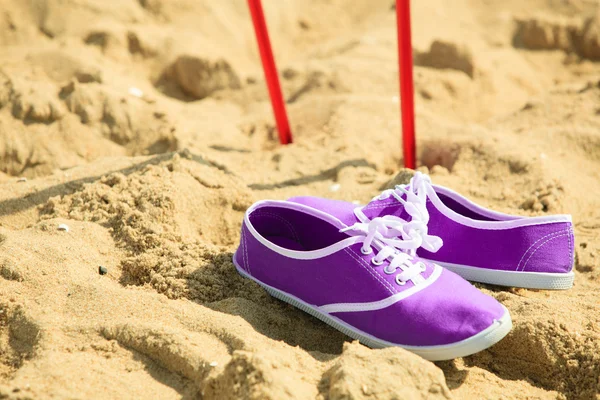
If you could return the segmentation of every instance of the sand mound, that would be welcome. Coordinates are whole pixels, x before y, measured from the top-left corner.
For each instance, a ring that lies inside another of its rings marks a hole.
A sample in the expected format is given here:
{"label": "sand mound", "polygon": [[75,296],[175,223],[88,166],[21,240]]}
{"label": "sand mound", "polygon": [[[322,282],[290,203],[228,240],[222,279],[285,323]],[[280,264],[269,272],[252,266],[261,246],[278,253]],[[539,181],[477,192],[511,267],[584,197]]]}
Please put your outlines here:
{"label": "sand mound", "polygon": [[246,6],[240,2],[138,0],[96,2],[88,0],[22,2],[7,0],[0,21],[0,299],[0,398],[134,398],[285,399],[506,398],[595,399],[600,391],[600,338],[599,289],[600,225],[598,167],[600,160],[600,74],[597,5],[587,2],[509,2],[482,4],[470,2],[412,2],[419,164],[435,181],[497,210],[521,215],[573,214],[576,234],[576,279],[574,288],[563,293],[479,286],[510,309],[514,330],[496,346],[471,357],[433,364],[400,349],[370,350],[295,308],[269,297],[259,286],[237,274],[231,260],[245,209],[256,200],[310,194],[364,203],[390,185],[407,181],[413,172],[401,169],[394,11],[389,0],[357,2],[350,8],[345,1],[294,1],[265,5],[295,140],[292,146],[279,145]]}
{"label": "sand mound", "polygon": [[[354,343],[344,345],[344,352],[330,369],[325,374],[323,384],[328,386],[328,399],[353,399],[366,397],[383,398],[393,398],[398,396],[404,398],[417,398],[421,397],[446,399],[451,398],[450,393],[444,381],[442,371],[429,363],[423,363],[420,357],[407,356],[398,349],[386,349],[374,352]],[[395,382],[394,386],[389,386],[387,382]],[[402,357],[402,364],[398,362]]]}
{"label": "sand mound", "polygon": [[[252,202],[252,196],[242,184],[218,169],[180,158],[179,154],[174,154],[172,161],[146,167],[127,176],[121,173],[113,173],[83,187],[81,191],[62,198],[52,198],[40,209],[44,219],[59,217],[97,223],[109,229],[117,245],[129,255],[122,260],[122,282],[141,285],[149,283],[158,291],[172,298],[186,297],[204,302],[215,301],[230,296],[235,286],[227,283],[232,265],[230,254],[219,256],[219,249],[208,244],[231,245],[238,234],[240,220],[244,211]],[[241,285],[242,279],[233,275],[234,281]]]}
{"label": "sand mound", "polygon": [[454,69],[463,72],[472,78],[475,71],[472,56],[468,48],[463,46],[459,46],[454,43],[446,42],[439,40],[433,41],[428,52],[418,53],[415,56],[415,64],[428,67],[443,69]]}
{"label": "sand mound", "polygon": [[517,30],[513,39],[516,46],[539,50],[561,50],[577,54],[583,58],[594,60],[600,60],[600,15],[596,15],[583,20],[579,19],[554,18],[549,16],[520,19],[516,20],[517,26]]}
{"label": "sand mound", "polygon": [[2,136],[0,151],[3,155],[0,166],[3,172],[13,175],[33,176],[47,174],[58,168],[63,169],[103,156],[123,154],[154,154],[177,149],[177,140],[173,133],[175,129],[152,104],[125,93],[108,89],[101,84],[100,74],[84,67],[70,66],[71,70],[65,71],[61,65],[70,64],[70,58],[60,53],[38,53],[34,56],[43,60],[48,73],[38,67],[26,69],[7,68],[0,72],[0,122],[4,127],[0,132]]}
{"label": "sand mound", "polygon": [[166,70],[157,85],[159,86],[174,86],[185,94],[195,100],[203,99],[218,90],[227,89],[240,89],[240,82],[239,78],[227,61],[223,60],[212,62],[197,57],[186,55],[181,55]]}

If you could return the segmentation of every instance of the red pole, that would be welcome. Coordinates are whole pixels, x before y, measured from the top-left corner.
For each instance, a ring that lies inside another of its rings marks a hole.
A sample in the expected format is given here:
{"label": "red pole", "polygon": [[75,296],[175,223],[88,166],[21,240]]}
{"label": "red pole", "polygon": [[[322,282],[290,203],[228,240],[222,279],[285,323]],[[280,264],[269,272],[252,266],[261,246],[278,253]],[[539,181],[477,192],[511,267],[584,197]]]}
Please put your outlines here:
{"label": "red pole", "polygon": [[252,18],[261,58],[263,68],[267,84],[281,144],[287,144],[292,143],[292,137],[278,76],[274,58],[262,7],[260,0],[247,0]]}
{"label": "red pole", "polygon": [[403,145],[404,164],[406,168],[416,169],[416,159],[415,128],[413,70],[410,18],[410,0],[396,0],[399,70],[401,109]]}

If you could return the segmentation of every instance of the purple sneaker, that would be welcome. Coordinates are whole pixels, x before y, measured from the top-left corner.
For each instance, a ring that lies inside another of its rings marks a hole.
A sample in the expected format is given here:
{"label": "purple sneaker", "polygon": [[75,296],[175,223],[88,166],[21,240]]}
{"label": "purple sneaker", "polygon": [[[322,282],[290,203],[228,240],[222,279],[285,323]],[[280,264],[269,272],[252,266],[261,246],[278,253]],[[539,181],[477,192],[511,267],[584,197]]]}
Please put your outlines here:
{"label": "purple sneaker", "polygon": [[394,216],[374,218],[367,223],[357,222],[353,214],[348,214],[354,220],[350,226],[328,213],[301,204],[283,201],[260,201],[251,206],[246,213],[242,226],[240,244],[232,259],[239,273],[263,286],[271,295],[289,303],[318,318],[349,336],[373,348],[400,346],[430,360],[443,360],[466,356],[487,348],[498,342],[510,331],[512,324],[508,309],[455,274],[437,265],[414,256],[415,249],[424,244],[435,251],[441,242],[432,237],[419,238],[415,235],[404,239],[407,222]]}
{"label": "purple sneaker", "polygon": [[416,251],[421,258],[433,261],[471,281],[507,286],[541,289],[567,289],[573,286],[574,241],[571,215],[558,215],[534,217],[515,216],[497,212],[481,207],[455,192],[442,186],[432,185],[428,176],[417,172],[408,185],[400,185],[385,191],[363,207],[356,207],[349,203],[310,197],[298,197],[289,200],[314,207],[350,222],[353,216],[365,223],[380,216],[391,215],[412,220],[420,218],[427,226],[429,233],[443,238],[444,246],[435,253],[425,246]]}

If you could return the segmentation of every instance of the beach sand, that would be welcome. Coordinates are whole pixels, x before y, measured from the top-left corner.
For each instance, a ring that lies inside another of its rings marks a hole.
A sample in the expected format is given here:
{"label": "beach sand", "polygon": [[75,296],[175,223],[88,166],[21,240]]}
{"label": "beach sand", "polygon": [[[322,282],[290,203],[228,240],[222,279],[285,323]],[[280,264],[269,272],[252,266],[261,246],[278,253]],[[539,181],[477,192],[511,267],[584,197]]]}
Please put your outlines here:
{"label": "beach sand", "polygon": [[402,172],[394,1],[294,0],[263,2],[286,97],[295,143],[284,147],[279,145],[245,0],[4,0],[0,15],[0,352],[0,399],[58,398],[355,399],[484,398],[600,399],[600,380],[600,32],[597,2],[545,0],[486,2],[471,0],[412,2],[418,169],[429,172],[434,182],[452,188],[484,206],[519,215],[573,214],[576,236],[576,276],[573,290],[554,292],[476,285],[502,302],[511,312],[515,328],[500,344],[473,356],[434,364],[399,348],[372,351],[306,314],[268,296],[257,284],[239,277],[231,261],[245,209],[256,200],[315,195],[365,203]]}

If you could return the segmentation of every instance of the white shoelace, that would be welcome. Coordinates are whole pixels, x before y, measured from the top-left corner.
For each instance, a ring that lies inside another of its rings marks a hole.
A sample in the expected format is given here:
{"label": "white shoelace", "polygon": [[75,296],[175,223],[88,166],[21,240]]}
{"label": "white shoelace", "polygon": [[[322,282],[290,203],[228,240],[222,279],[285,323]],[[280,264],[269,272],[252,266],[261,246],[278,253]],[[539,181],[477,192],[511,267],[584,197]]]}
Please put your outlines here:
{"label": "white shoelace", "polygon": [[[419,241],[419,245],[409,253],[414,256],[417,248],[422,247],[431,252],[436,252],[444,244],[440,237],[428,234],[428,230],[427,225],[429,221],[429,214],[426,205],[428,188],[431,188],[431,180],[428,176],[420,172],[416,172],[407,185],[398,185],[394,188],[383,191],[380,195],[372,199],[375,200],[383,200],[392,196],[404,205],[404,208],[411,217],[411,222],[402,220],[404,223],[401,230],[403,239]],[[402,199],[402,195],[406,195],[406,199]]]}
{"label": "white shoelace", "polygon": [[397,285],[404,285],[407,281],[417,277],[427,268],[423,262],[413,262],[413,258],[416,251],[422,244],[423,239],[420,234],[415,234],[414,223],[409,230],[404,229],[410,224],[398,217],[389,215],[382,217],[377,217],[367,223],[358,223],[340,230],[340,232],[352,231],[356,235],[365,236],[361,250],[364,255],[373,253],[373,248],[379,251],[371,258],[371,263],[376,266],[382,265],[387,258],[390,262],[384,269],[385,274],[394,274],[399,267],[403,271],[395,277]]}

